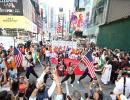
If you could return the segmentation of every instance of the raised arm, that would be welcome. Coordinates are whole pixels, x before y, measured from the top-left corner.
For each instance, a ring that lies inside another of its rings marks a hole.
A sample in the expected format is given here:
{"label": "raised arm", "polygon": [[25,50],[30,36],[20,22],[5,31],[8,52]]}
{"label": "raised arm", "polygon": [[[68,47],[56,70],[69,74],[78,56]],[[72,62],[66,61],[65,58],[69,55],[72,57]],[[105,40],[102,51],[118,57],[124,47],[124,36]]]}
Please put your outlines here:
{"label": "raised arm", "polygon": [[37,83],[36,87],[33,91],[29,99],[30,100],[36,100],[36,97],[39,89],[42,88],[44,84],[42,83],[44,82],[40,82],[38,83]]}
{"label": "raised arm", "polygon": [[54,80],[56,84],[56,96],[55,100],[63,100],[62,90],[61,85],[61,83],[58,75],[55,69],[54,73],[53,78],[54,76]]}
{"label": "raised arm", "polygon": [[37,83],[41,82],[42,80],[43,82],[44,77],[47,72],[49,72],[49,67],[46,67],[43,71],[39,78],[37,79]]}

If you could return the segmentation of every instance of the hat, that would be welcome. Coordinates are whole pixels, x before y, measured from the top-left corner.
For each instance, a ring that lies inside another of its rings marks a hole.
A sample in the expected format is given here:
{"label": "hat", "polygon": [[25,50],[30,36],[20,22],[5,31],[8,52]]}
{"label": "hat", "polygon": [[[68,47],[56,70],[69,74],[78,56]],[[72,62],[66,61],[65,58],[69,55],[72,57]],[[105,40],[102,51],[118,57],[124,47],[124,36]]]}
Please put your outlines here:
{"label": "hat", "polygon": [[1,92],[0,93],[0,99],[2,99],[6,97],[8,93],[7,91],[3,91]]}

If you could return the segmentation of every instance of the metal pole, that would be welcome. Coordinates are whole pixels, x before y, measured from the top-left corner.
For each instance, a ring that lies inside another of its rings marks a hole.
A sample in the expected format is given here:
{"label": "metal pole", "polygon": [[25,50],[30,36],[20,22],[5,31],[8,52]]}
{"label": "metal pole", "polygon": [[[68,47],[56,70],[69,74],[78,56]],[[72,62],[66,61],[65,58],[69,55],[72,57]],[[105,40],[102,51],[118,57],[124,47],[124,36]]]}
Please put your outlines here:
{"label": "metal pole", "polygon": [[15,46],[15,36],[13,36],[14,44],[14,48]]}
{"label": "metal pole", "polygon": [[17,44],[19,44],[19,40],[20,36],[18,31],[19,31],[17,26]]}

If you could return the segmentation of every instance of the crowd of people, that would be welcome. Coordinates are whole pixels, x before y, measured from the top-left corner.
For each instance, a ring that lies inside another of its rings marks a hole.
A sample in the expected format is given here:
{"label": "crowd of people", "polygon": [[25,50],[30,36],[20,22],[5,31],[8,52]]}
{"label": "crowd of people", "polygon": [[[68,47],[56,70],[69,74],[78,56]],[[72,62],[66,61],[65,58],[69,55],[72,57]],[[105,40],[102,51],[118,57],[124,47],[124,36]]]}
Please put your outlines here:
{"label": "crowd of people", "polygon": [[[55,100],[92,100],[130,100],[130,84],[129,86],[130,80],[130,57],[129,53],[122,51],[118,49],[113,50],[105,48],[100,48],[96,46],[90,45],[89,47],[76,49],[72,48],[64,47],[51,47],[51,45],[47,45],[37,46],[33,44],[28,45],[30,46],[18,46],[17,48],[12,46],[7,50],[4,49],[4,46],[0,46],[0,100]],[[70,61],[68,66],[64,61],[65,58],[74,59],[79,60],[85,65],[82,61],[82,58],[89,48],[90,50],[90,47],[92,51],[93,65],[95,69],[95,72],[100,72],[101,74],[101,79],[97,79],[97,77],[93,78],[92,77],[89,71],[87,65],[83,73],[79,78],[77,81],[77,85],[81,83],[79,82],[87,76],[91,77],[90,78],[90,83],[89,87],[90,93],[86,93],[84,97],[83,98],[81,94],[78,90],[73,84],[76,80],[75,78],[76,76],[74,71],[75,69],[72,62],[71,63]],[[69,79],[70,77],[71,79],[71,83],[70,81],[71,86],[76,90],[70,95],[63,93],[62,87],[63,89],[62,84]],[[115,84],[115,86],[111,93],[107,94],[108,98],[105,96],[104,92],[99,83],[97,80],[101,80],[102,84],[107,85],[111,84]],[[14,53],[14,49],[18,49],[16,50],[23,55],[20,57],[22,57],[20,65],[18,66]],[[42,67],[43,72],[42,70],[41,76],[36,70],[35,72],[35,67],[39,63]],[[52,64],[51,59],[52,58],[54,58],[58,60],[56,67]],[[34,82],[30,82],[30,78],[29,77],[32,73],[35,77]],[[47,81],[48,78],[50,78],[52,83],[48,88]],[[95,82],[97,84],[92,84]]]}

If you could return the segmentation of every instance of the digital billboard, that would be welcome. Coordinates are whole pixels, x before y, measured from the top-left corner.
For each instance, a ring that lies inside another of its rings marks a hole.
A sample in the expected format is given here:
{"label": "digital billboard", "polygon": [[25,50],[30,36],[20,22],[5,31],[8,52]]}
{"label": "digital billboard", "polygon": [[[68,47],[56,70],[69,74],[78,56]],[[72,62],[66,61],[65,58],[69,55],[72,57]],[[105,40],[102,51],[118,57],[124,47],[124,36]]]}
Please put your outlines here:
{"label": "digital billboard", "polygon": [[23,5],[22,0],[0,0],[0,15],[23,15]]}
{"label": "digital billboard", "polygon": [[71,30],[76,31],[82,31],[84,22],[84,13],[82,12],[73,12],[71,16],[71,20],[70,18],[71,22]]}

